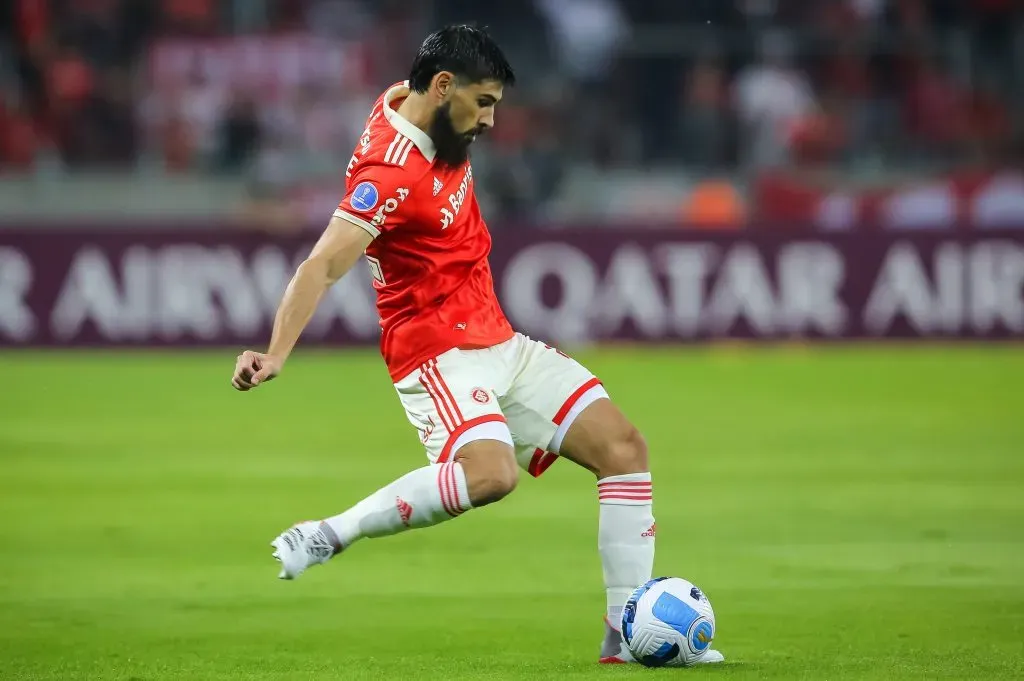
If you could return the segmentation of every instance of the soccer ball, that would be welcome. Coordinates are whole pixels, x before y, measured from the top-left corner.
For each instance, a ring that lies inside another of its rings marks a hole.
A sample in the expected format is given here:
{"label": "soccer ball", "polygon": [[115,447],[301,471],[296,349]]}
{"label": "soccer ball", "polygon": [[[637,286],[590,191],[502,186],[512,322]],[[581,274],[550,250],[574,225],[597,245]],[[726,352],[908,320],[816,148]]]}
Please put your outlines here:
{"label": "soccer ball", "polygon": [[715,632],[715,616],[710,602],[700,589],[688,581],[680,578],[661,577],[647,582],[634,591],[624,607],[621,625],[623,639],[634,658],[647,667],[673,666],[687,666],[697,663],[710,648]]}

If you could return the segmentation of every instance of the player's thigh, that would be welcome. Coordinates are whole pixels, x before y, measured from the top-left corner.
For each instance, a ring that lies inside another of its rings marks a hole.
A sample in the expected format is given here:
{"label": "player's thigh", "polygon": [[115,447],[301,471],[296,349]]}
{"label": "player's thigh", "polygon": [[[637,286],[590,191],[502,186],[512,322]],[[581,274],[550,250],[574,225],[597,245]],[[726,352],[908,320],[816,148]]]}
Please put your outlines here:
{"label": "player's thigh", "polygon": [[599,478],[632,473],[647,472],[649,468],[646,442],[636,427],[609,398],[595,401],[580,412],[568,426],[559,448],[560,455],[573,461],[594,473]]}
{"label": "player's thigh", "polygon": [[513,443],[506,419],[498,400],[495,387],[502,384],[504,367],[492,354],[454,349],[425,363],[394,385],[408,419],[416,430],[429,460],[433,463],[442,463],[455,459],[459,451],[471,443],[479,441],[496,441],[504,444],[507,452]]}
{"label": "player's thigh", "polygon": [[516,448],[516,456],[520,466],[536,477],[554,462],[558,455],[569,452],[563,443],[576,420],[593,405],[603,402],[609,404],[608,395],[601,383],[587,368],[564,353],[543,343],[518,335],[514,361],[516,366],[515,378],[508,393],[502,397],[501,404],[507,418]]}

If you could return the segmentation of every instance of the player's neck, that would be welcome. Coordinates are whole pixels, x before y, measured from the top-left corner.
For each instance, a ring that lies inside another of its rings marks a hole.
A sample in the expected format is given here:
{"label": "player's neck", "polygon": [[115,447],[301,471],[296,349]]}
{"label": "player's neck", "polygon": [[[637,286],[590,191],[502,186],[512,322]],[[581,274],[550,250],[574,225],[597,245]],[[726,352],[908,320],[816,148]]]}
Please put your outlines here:
{"label": "player's neck", "polygon": [[430,127],[433,120],[435,109],[431,104],[426,96],[412,91],[399,106],[396,112],[401,116],[407,120],[425,133],[429,134]]}

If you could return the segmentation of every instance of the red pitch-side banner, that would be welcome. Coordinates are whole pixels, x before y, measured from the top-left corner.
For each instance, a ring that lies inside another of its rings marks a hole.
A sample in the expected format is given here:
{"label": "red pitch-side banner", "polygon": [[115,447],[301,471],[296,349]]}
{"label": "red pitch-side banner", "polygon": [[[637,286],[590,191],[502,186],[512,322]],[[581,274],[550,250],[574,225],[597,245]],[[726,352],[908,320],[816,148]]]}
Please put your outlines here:
{"label": "red pitch-side banner", "polygon": [[846,181],[814,180],[783,172],[769,172],[760,177],[754,187],[754,199],[759,219],[773,223],[822,230],[838,231],[870,229],[880,231],[891,229],[927,231],[942,231],[960,228],[976,230],[1024,228],[1024,173],[1015,170],[997,171],[964,172],[931,178],[916,178],[903,182],[871,187],[855,186]]}
{"label": "red pitch-side banner", "polygon": [[[764,233],[724,234],[603,230],[573,233],[512,230],[496,234],[492,262],[501,303],[517,328],[546,340],[563,343],[615,340],[674,342],[732,338],[767,339],[919,338],[924,339],[1024,339],[1024,231],[900,235],[877,233],[800,237]],[[0,346],[106,346],[261,345],[268,338],[276,305],[294,269],[312,245],[307,239],[281,239],[212,228],[185,232],[0,231]],[[303,341],[308,344],[374,344],[380,336],[367,266],[360,265],[329,292]]]}

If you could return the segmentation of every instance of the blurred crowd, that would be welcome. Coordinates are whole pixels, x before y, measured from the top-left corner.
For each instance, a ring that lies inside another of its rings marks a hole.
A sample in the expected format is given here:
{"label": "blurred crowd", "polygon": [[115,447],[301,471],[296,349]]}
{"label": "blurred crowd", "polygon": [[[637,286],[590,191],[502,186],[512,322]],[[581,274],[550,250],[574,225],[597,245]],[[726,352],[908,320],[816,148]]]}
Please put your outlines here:
{"label": "blurred crowd", "polygon": [[0,7],[0,173],[154,169],[160,172],[235,175],[246,178],[254,202],[264,210],[296,197],[319,208],[336,199],[338,181],[373,99],[387,85],[404,77],[418,43],[430,29],[447,22],[471,20],[490,27],[518,68],[521,84],[501,106],[496,129],[479,142],[473,161],[486,181],[487,208],[501,218],[529,217],[557,198],[573,172],[610,173],[631,169],[686,168],[713,177],[750,178],[766,168],[795,168],[851,174],[1019,163],[1024,119],[1024,7],[1016,0],[409,0],[5,0]]}

